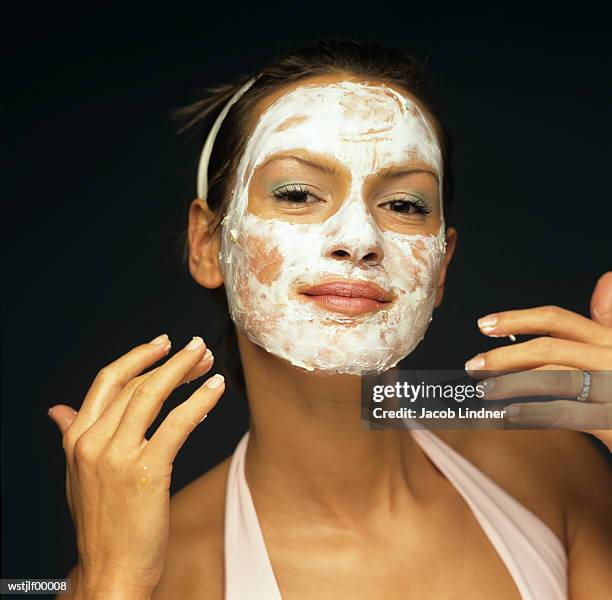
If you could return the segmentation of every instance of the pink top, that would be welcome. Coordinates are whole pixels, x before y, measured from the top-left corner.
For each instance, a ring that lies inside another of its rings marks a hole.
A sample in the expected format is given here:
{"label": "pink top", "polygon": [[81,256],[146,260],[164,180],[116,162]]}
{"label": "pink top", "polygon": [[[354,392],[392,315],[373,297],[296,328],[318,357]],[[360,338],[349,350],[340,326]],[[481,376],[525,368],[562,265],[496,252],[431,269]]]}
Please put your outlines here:
{"label": "pink top", "polygon": [[[509,571],[523,600],[567,600],[567,558],[565,550],[557,536],[546,524],[447,444],[429,430],[415,429],[409,431],[424,452],[462,496]],[[249,434],[248,430],[238,444],[231,460],[228,477],[225,510],[225,600],[282,600],[244,472],[244,460]]]}

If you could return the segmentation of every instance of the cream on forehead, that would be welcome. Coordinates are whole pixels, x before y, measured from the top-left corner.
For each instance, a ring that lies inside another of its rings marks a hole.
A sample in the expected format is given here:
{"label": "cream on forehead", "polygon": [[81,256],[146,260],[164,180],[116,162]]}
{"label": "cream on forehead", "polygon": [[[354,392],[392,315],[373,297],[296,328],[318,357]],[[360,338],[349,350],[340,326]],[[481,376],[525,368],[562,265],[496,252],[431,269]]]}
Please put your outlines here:
{"label": "cream on forehead", "polygon": [[[261,115],[249,140],[238,168],[237,188],[248,187],[254,169],[273,154],[298,149],[333,156],[351,172],[353,190],[358,192],[367,176],[381,169],[416,161],[429,165],[438,176],[440,201],[442,197],[442,159],[437,137],[429,121],[415,102],[387,86],[347,82],[329,84],[315,84],[301,86],[280,97]],[[239,213],[244,213],[247,206],[235,206]]]}

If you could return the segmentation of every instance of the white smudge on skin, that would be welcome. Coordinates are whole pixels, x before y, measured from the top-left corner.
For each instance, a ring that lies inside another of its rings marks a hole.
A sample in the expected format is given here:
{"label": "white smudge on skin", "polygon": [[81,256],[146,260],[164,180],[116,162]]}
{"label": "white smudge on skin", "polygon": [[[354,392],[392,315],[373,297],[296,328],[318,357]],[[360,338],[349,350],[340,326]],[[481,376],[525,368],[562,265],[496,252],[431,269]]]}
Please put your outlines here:
{"label": "white smudge on skin", "polygon": [[[228,213],[223,220],[220,256],[231,316],[239,330],[262,348],[300,368],[330,373],[382,372],[396,365],[417,346],[430,322],[435,298],[435,287],[445,251],[445,229],[443,221],[436,234],[404,234],[379,227],[361,195],[365,178],[381,169],[412,162],[415,158],[431,167],[442,183],[442,164],[440,148],[430,123],[415,103],[387,86],[343,82],[301,86],[280,97],[261,115],[242,155]],[[334,157],[351,172],[351,187],[339,210],[322,223],[297,223],[275,218],[263,218],[248,211],[248,190],[255,169],[272,154],[299,149]],[[392,293],[395,298],[388,308],[360,315],[347,315],[325,309],[299,296],[295,289],[338,278],[369,281]],[[383,259],[367,264],[360,259],[375,248],[382,250]],[[339,260],[331,255],[332,248],[343,248],[351,254],[351,259]],[[442,204],[442,192],[440,183],[440,215]]]}

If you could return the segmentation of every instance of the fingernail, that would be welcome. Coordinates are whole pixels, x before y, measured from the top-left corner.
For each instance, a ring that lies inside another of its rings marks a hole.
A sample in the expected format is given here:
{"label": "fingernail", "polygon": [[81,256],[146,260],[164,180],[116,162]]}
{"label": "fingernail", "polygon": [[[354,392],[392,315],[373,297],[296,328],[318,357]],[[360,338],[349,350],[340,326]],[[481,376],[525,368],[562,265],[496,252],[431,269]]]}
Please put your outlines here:
{"label": "fingernail", "polygon": [[223,383],[224,381],[224,377],[220,374],[216,374],[206,382],[206,386],[212,389],[216,389],[220,387]]}
{"label": "fingernail", "polygon": [[165,344],[168,340],[168,335],[164,333],[158,336],[149,342],[149,344],[156,345],[160,346]]}
{"label": "fingernail", "polygon": [[204,343],[203,339],[202,338],[198,336],[194,336],[191,340],[185,347],[186,350],[194,350],[201,347]]}
{"label": "fingernail", "polygon": [[471,359],[465,363],[465,371],[473,371],[481,369],[485,366],[485,359],[481,355],[477,355],[477,356]]}
{"label": "fingernail", "polygon": [[482,380],[476,387],[480,386],[485,394],[485,396],[492,391],[492,390],[495,386],[495,381],[493,380]]}
{"label": "fingernail", "polygon": [[520,412],[520,408],[517,406],[510,406],[505,409],[506,415],[507,416],[518,416]]}
{"label": "fingernail", "polygon": [[477,324],[482,332],[486,334],[491,332],[495,330],[495,327],[499,319],[495,316],[489,315],[478,319]]}
{"label": "fingernail", "polygon": [[202,364],[203,364],[214,361],[214,358],[211,351],[207,348],[206,352],[205,353],[200,362]]}
{"label": "fingernail", "polygon": [[497,319],[498,318],[493,315],[488,315],[485,317],[481,317],[478,321],[478,327],[480,327],[480,329],[491,328],[495,327],[496,324],[497,326]]}
{"label": "fingernail", "polygon": [[205,414],[199,422],[200,423],[205,419],[207,418],[208,414]]}
{"label": "fingernail", "polygon": [[53,405],[52,407],[48,408],[47,413],[47,414],[51,419],[51,414],[54,407]]}

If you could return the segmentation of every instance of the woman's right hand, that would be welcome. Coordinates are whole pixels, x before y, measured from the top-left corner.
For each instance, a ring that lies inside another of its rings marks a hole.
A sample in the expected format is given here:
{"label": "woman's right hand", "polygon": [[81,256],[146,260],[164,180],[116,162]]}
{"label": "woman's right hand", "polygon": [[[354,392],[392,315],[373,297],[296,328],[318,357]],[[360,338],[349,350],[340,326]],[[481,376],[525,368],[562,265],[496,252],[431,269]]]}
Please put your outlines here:
{"label": "woman's right hand", "polygon": [[170,393],[178,386],[210,370],[214,359],[201,338],[195,337],[182,349],[160,366],[146,373],[141,372],[168,354],[171,345],[167,335],[163,334],[151,342],[137,346],[98,372],[78,412],[66,405],[54,405],[48,413],[61,430],[66,460],[66,488],[69,507],[75,525],[79,558],[72,596],[79,599],[116,598],[137,599],[150,597],[162,574],[169,530],[169,493],[173,460],[190,433],[216,404],[224,390],[222,375],[212,376],[184,402],[173,409],[149,439],[144,437]]}

